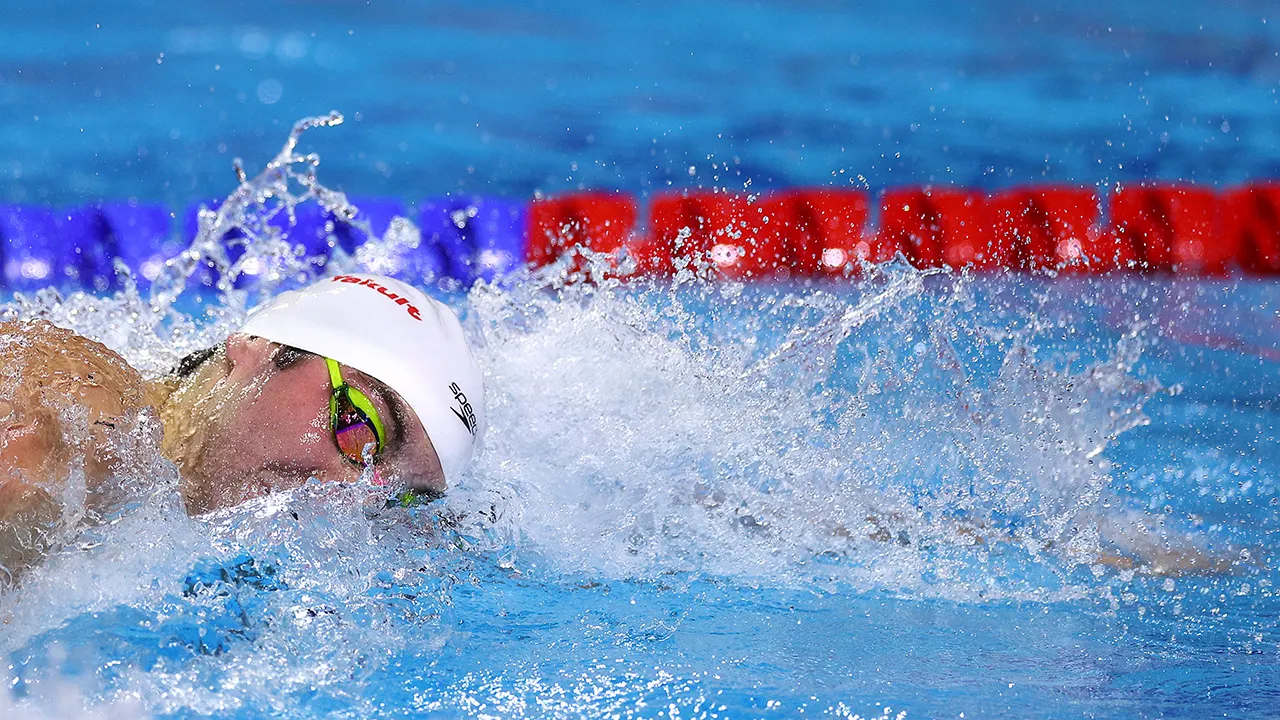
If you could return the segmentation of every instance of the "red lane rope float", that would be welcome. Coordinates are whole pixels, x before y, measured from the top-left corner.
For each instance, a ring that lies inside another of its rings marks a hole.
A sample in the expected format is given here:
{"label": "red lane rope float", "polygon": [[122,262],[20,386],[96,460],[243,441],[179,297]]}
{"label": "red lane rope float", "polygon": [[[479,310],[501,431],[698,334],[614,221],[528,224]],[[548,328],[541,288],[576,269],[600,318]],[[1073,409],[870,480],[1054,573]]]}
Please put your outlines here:
{"label": "red lane rope float", "polygon": [[999,268],[998,259],[992,251],[989,232],[990,228],[985,196],[978,192],[952,187],[898,188],[885,191],[882,200],[880,238],[885,247],[900,248],[906,257],[917,267],[968,266],[983,270]]}
{"label": "red lane rope float", "polygon": [[990,196],[987,205],[992,224],[991,252],[999,267],[1022,271],[1071,269],[1087,270],[1091,264],[1106,263],[1109,253],[1104,249],[1098,222],[1098,199],[1093,189],[1061,186],[1042,186],[1002,191]]}
{"label": "red lane rope float", "polygon": [[1280,184],[1263,184],[1237,188],[1225,194],[1222,199],[1221,210],[1222,236],[1230,248],[1237,251],[1240,264],[1244,269],[1260,274],[1280,274]]}
{"label": "red lane rope float", "polygon": [[1095,188],[1040,184],[989,193],[958,187],[905,187],[886,190],[881,196],[879,229],[868,229],[868,196],[861,191],[841,189],[794,189],[753,197],[709,190],[659,193],[650,200],[648,234],[634,232],[635,206],[626,196],[579,193],[533,203],[528,261],[543,265],[576,243],[604,253],[625,248],[637,261],[641,273],[669,274],[691,264],[712,267],[718,276],[745,280],[856,273],[862,262],[878,263],[901,253],[915,266],[1076,273],[1141,272],[1218,275],[1239,271],[1280,275],[1280,184],[1253,184],[1222,192],[1186,184],[1119,185],[1109,195],[1109,214],[1104,220]]}
{"label": "red lane rope float", "polygon": [[631,241],[636,219],[636,203],[630,196],[616,193],[588,192],[534,200],[529,209],[526,254],[526,260],[535,267],[549,264],[565,253],[579,247],[603,253],[616,253]]}
{"label": "red lane rope float", "polygon": [[770,197],[772,215],[776,217],[775,226],[792,261],[791,270],[796,275],[809,276],[819,273],[836,275],[856,271],[861,262],[881,262],[891,258],[898,252],[898,246],[879,236],[865,232],[870,209],[867,195],[861,191],[838,189],[802,189],[778,193]]}
{"label": "red lane rope float", "polygon": [[782,244],[763,205],[749,203],[745,196],[712,191],[699,191],[685,194],[663,193],[651,198],[649,223],[650,229],[649,242],[644,244],[646,264],[658,273],[671,274],[687,266],[690,261],[709,260],[724,277],[735,279],[774,276],[784,261]]}
{"label": "red lane rope float", "polygon": [[1112,195],[1110,211],[1112,227],[1120,250],[1128,255],[1126,259],[1136,269],[1152,272],[1173,272],[1202,275],[1222,275],[1228,272],[1239,256],[1239,235],[1221,233],[1218,222],[1219,197],[1213,190],[1186,185],[1163,184],[1152,186],[1119,186]]}
{"label": "red lane rope float", "polygon": [[660,273],[670,273],[685,267],[686,260],[707,262],[721,276],[734,279],[805,277],[821,273],[841,273],[855,267],[858,261],[879,262],[892,258],[897,249],[888,247],[876,236],[863,233],[868,215],[868,201],[864,192],[849,190],[795,190],[770,194],[753,201],[742,195],[705,191],[686,194],[668,193],[655,196],[650,205],[650,235],[636,244],[648,267]]}

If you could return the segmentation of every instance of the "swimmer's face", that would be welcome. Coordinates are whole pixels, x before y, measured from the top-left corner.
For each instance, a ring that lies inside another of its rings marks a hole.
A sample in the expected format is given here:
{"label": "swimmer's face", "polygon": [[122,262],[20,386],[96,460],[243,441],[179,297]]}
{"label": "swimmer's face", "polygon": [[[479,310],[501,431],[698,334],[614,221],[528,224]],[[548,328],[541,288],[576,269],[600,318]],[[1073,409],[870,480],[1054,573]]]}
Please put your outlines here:
{"label": "swimmer's face", "polygon": [[[322,357],[288,348],[255,337],[232,335],[223,352],[210,359],[210,367],[185,390],[189,397],[177,401],[183,407],[176,420],[187,427],[173,430],[178,434],[173,445],[182,471],[182,492],[190,513],[199,514],[227,507],[270,492],[299,486],[309,479],[350,482],[359,479],[363,468],[352,463],[337,447],[330,422],[329,401],[333,389]],[[436,493],[444,491],[443,471],[420,422],[393,390],[358,371],[342,365],[343,380],[369,397],[383,422],[387,446],[374,462],[380,477],[394,487],[406,487],[422,492]],[[166,442],[172,429],[166,426]]]}

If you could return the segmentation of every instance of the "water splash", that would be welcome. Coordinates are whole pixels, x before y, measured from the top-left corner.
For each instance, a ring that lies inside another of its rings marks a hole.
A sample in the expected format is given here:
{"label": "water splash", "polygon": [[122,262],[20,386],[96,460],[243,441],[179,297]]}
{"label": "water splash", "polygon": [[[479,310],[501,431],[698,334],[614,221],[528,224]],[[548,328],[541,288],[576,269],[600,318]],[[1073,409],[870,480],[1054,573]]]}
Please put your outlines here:
{"label": "water splash", "polygon": [[[1067,580],[1075,566],[1095,564],[1108,551],[1099,520],[1110,480],[1103,451],[1118,435],[1145,422],[1141,406],[1163,388],[1132,376],[1143,346],[1140,325],[1121,337],[1106,357],[1071,369],[1072,358],[1037,358],[1035,324],[956,322],[971,313],[973,281],[891,265],[880,268],[853,288],[765,289],[728,285],[565,284],[554,272],[503,288],[480,286],[470,296],[473,325],[482,333],[491,407],[487,447],[471,480],[446,502],[468,542],[497,551],[511,567],[546,566],[590,576],[654,578],[671,572],[722,575],[761,584],[884,587],[966,597],[1089,592]],[[997,588],[974,582],[993,553],[1044,567],[1049,575]],[[960,359],[967,354],[996,353],[1002,358],[993,370]]]}
{"label": "water splash", "polygon": [[[106,298],[78,291],[66,297],[52,287],[29,295],[17,294],[12,302],[0,307],[0,320],[45,319],[99,341],[123,355],[132,365],[154,377],[169,371],[185,354],[217,344],[242,324],[248,309],[285,288],[304,285],[320,277],[357,269],[376,270],[385,266],[387,257],[416,247],[420,236],[404,218],[396,218],[384,238],[376,238],[368,223],[342,193],[318,183],[319,156],[296,150],[303,134],[314,128],[338,126],[343,122],[343,115],[335,112],[322,116],[305,118],[295,123],[280,152],[256,175],[248,178],[237,159],[235,168],[240,184],[215,208],[200,208],[197,235],[186,249],[164,263],[145,298],[138,290],[130,269],[116,262],[123,289]],[[336,245],[313,256],[289,237],[297,222],[297,207],[311,202],[365,238],[378,240],[352,258]],[[201,281],[213,280],[211,290]]]}
{"label": "water splash", "polygon": [[[101,698],[141,696],[154,711],[228,713],[255,706],[283,714],[299,712],[318,695],[354,714],[373,714],[373,695],[354,693],[404,651],[427,657],[447,643],[456,587],[494,575],[588,584],[618,581],[681,586],[707,580],[747,587],[885,591],[974,601],[1087,597],[1108,589],[1111,575],[1098,561],[1122,545],[1107,534],[1131,518],[1112,492],[1107,450],[1119,435],[1146,422],[1142,406],[1165,389],[1137,372],[1150,328],[1139,319],[1089,353],[1056,343],[1053,315],[1021,295],[1028,286],[1053,294],[1040,280],[1010,279],[1005,296],[964,276],[924,272],[897,263],[871,269],[853,284],[761,286],[709,282],[691,270],[672,281],[619,281],[627,259],[587,256],[470,289],[464,315],[488,382],[490,428],[472,473],[440,503],[409,510],[383,507],[362,488],[308,486],[205,518],[188,519],[173,497],[174,471],[156,455],[138,497],[104,525],[84,529],[0,605],[7,622],[0,649],[30,654],[23,679],[65,675],[62,661],[33,651],[74,635],[102,665],[75,680]],[[287,240],[299,204],[312,203],[364,230],[356,208],[317,181],[318,157],[296,152],[301,132],[341,121],[334,115],[302,121],[263,172],[244,181],[218,208],[200,213],[200,234],[144,297],[131,285],[109,298],[43,291],[4,307],[4,318],[47,318],[100,340],[155,377],[188,351],[216,343],[238,326],[249,306],[280,289],[331,273],[374,268],[417,242],[417,230],[403,218],[349,258],[336,250],[321,264]],[[128,623],[151,623],[140,636],[175,653],[157,653],[130,674],[109,671]],[[217,300],[192,305],[193,278],[210,267],[218,274]],[[245,290],[236,284],[251,266],[260,282]],[[228,241],[244,251],[232,262]]]}

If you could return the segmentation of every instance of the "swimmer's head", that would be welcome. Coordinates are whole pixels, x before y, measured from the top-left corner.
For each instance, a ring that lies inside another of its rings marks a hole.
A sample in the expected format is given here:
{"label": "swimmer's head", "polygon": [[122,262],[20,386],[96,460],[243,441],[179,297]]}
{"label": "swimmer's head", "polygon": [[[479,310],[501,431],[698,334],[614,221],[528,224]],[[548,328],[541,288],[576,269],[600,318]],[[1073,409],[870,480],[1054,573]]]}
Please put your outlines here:
{"label": "swimmer's head", "polygon": [[329,358],[386,384],[405,401],[421,423],[440,463],[446,480],[454,480],[468,466],[483,423],[484,392],[481,374],[472,357],[458,319],[448,307],[415,288],[394,279],[370,275],[339,275],[300,291],[287,292],[253,313],[240,332]]}
{"label": "swimmer's head", "polygon": [[246,324],[172,395],[166,419],[166,453],[183,467],[184,494],[193,512],[203,512],[312,478],[344,480],[359,476],[362,467],[350,438],[355,438],[380,475],[419,492],[439,493],[468,466],[484,422],[484,388],[456,316],[448,307],[403,282],[371,275],[339,275],[300,291],[284,293],[252,314]]}

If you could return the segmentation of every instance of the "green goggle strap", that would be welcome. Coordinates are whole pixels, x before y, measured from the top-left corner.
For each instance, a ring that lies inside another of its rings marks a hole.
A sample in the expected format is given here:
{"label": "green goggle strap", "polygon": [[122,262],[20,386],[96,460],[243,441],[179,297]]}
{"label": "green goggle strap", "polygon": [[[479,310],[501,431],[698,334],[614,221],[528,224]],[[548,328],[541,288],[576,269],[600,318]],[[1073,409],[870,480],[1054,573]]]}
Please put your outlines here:
{"label": "green goggle strap", "polygon": [[335,360],[326,357],[325,360],[333,392],[330,397],[330,409],[331,421],[336,431],[337,409],[337,400],[339,392],[345,392],[352,405],[370,421],[377,437],[377,444],[376,453],[383,450],[386,436],[379,416],[374,406],[367,396],[359,390],[345,383],[341,375],[339,364]]}

